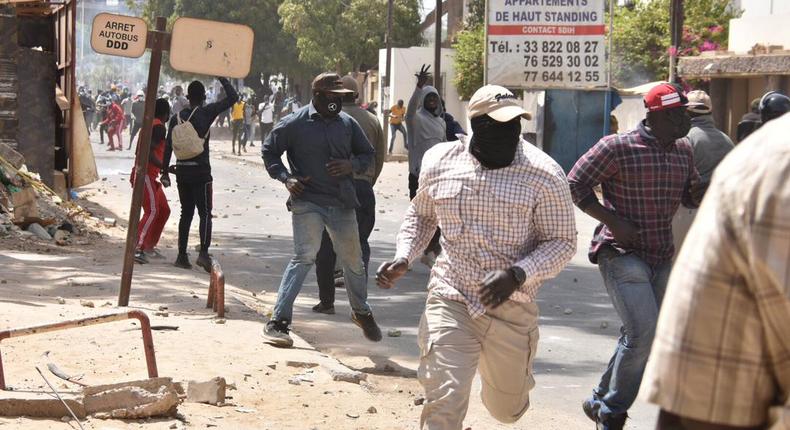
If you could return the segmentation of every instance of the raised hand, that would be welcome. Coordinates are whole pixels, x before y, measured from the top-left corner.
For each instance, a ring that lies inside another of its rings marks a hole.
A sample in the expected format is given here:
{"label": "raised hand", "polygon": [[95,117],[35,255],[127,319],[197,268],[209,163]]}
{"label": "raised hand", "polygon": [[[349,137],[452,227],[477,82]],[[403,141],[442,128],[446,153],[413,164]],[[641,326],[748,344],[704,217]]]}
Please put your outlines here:
{"label": "raised hand", "polygon": [[427,83],[431,76],[431,74],[428,70],[430,69],[430,65],[423,64],[419,72],[414,75],[417,77],[417,88],[421,88]]}

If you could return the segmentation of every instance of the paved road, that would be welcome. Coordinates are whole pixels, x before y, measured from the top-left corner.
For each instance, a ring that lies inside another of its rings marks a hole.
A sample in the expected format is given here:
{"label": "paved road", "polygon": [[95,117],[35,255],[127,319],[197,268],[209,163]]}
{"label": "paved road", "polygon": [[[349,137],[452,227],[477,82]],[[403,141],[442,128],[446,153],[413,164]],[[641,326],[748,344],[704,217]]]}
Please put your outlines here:
{"label": "paved road", "polygon": [[[608,361],[618,335],[619,321],[604,290],[597,268],[587,261],[586,248],[596,222],[578,211],[579,250],[570,264],[557,278],[544,284],[539,294],[541,338],[535,364],[537,386],[532,395],[532,409],[521,422],[513,426],[502,426],[488,417],[476,396],[471,403],[467,424],[476,429],[491,428],[592,429],[593,425],[581,412],[580,403],[588,394]],[[268,178],[261,165],[257,145],[245,157],[230,157],[229,142],[214,144],[212,156],[214,182],[215,214],[213,254],[219,257],[230,284],[274,298],[284,267],[292,252],[290,217],[285,208],[286,191],[281,184]],[[308,279],[295,309],[294,330],[319,349],[333,355],[351,367],[366,371],[385,374],[394,371],[407,376],[414,376],[418,358],[416,331],[424,300],[428,269],[418,262],[393,291],[378,290],[371,281],[370,300],[382,329],[396,328],[402,331],[402,338],[388,338],[374,344],[363,339],[360,330],[349,321],[349,309],[344,291],[338,290],[335,316],[316,315],[309,308],[317,302],[317,288],[313,274]],[[377,226],[371,237],[372,256],[371,267],[376,267],[394,254],[394,238],[408,203],[406,163],[387,163],[377,188]],[[128,218],[128,202],[131,194],[128,183],[132,152],[108,153],[96,144],[94,148],[100,173],[115,192],[93,198],[116,210],[119,219]],[[651,406],[638,402],[630,413],[634,417],[626,428],[645,430],[653,428],[657,411]],[[176,191],[172,187],[167,193],[173,212],[166,229],[175,233],[179,208]],[[197,243],[196,224],[190,244]],[[175,250],[166,249],[168,255],[174,259]]]}

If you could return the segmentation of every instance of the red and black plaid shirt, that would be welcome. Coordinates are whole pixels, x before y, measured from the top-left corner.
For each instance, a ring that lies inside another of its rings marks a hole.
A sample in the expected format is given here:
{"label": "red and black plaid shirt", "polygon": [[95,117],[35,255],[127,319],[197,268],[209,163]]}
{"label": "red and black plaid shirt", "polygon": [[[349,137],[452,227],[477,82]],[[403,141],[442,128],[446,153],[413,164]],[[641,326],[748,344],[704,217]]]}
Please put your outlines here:
{"label": "red and black plaid shirt", "polygon": [[674,254],[672,231],[672,219],[680,204],[693,208],[698,206],[699,202],[693,200],[689,191],[690,187],[700,179],[694,164],[692,147],[686,138],[679,139],[670,145],[662,146],[649,132],[642,122],[636,130],[627,133],[607,136],[602,139],[578,160],[568,176],[572,197],[576,205],[583,209],[596,197],[592,188],[598,184],[602,185],[604,206],[637,226],[641,233],[641,245],[637,248],[629,248],[617,243],[608,227],[602,224],[596,228],[589,254],[590,261],[597,263],[597,251],[604,245],[608,245],[622,252],[633,252],[650,264],[657,264],[671,259]]}

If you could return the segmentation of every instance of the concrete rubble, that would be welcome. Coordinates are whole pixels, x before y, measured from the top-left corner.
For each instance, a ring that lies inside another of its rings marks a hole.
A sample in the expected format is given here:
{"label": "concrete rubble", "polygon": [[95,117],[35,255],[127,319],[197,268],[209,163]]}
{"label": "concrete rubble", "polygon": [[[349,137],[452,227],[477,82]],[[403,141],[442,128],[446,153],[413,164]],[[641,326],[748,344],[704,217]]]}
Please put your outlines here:
{"label": "concrete rubble", "polygon": [[[134,419],[154,417],[174,417],[180,400],[174,384],[170,378],[154,378],[115,384],[86,387],[80,392],[61,392],[60,395],[77,417],[81,419],[91,416],[102,419],[112,418],[127,419]],[[24,416],[42,418],[59,418],[70,415],[68,411],[58,399],[49,393],[0,391],[0,416]]]}
{"label": "concrete rubble", "polygon": [[225,379],[221,377],[216,377],[206,382],[189,381],[187,386],[186,401],[194,403],[205,403],[213,405],[220,405],[225,403],[227,385]]}
{"label": "concrete rubble", "polygon": [[116,384],[87,387],[83,390],[84,397],[83,402],[86,413],[97,418],[108,418],[131,419],[154,417],[175,416],[179,402],[179,397],[171,378],[155,378],[144,380]]}

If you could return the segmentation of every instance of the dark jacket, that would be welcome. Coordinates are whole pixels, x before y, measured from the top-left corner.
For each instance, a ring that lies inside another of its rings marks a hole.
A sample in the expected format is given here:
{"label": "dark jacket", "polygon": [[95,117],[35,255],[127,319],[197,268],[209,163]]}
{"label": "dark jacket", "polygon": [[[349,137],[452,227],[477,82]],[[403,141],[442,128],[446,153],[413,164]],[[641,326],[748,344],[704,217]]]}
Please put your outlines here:
{"label": "dark jacket", "polygon": [[[262,147],[262,156],[267,170],[271,177],[284,182],[290,175],[312,178],[305,185],[304,193],[293,200],[305,200],[322,207],[332,207],[355,208],[359,205],[356,195],[352,175],[341,177],[333,177],[328,174],[326,164],[331,160],[352,160],[354,174],[363,174],[374,161],[375,152],[357,121],[343,111],[334,119],[323,119],[311,103],[282,119],[269,134]],[[282,160],[282,153],[286,153],[290,171],[285,166]]]}
{"label": "dark jacket", "polygon": [[[202,181],[211,180],[211,168],[209,158],[209,150],[210,128],[219,114],[232,106],[238,99],[238,94],[228,80],[224,78],[218,78],[227,95],[226,99],[195,108],[197,111],[191,117],[190,121],[200,137],[204,138],[204,151],[199,155],[189,160],[178,160],[176,164],[176,176],[179,181]],[[193,108],[189,107],[175,113],[169,122],[163,165],[168,167],[172,154],[172,130],[178,123],[176,115],[180,115],[181,119],[186,121],[192,113]]]}

